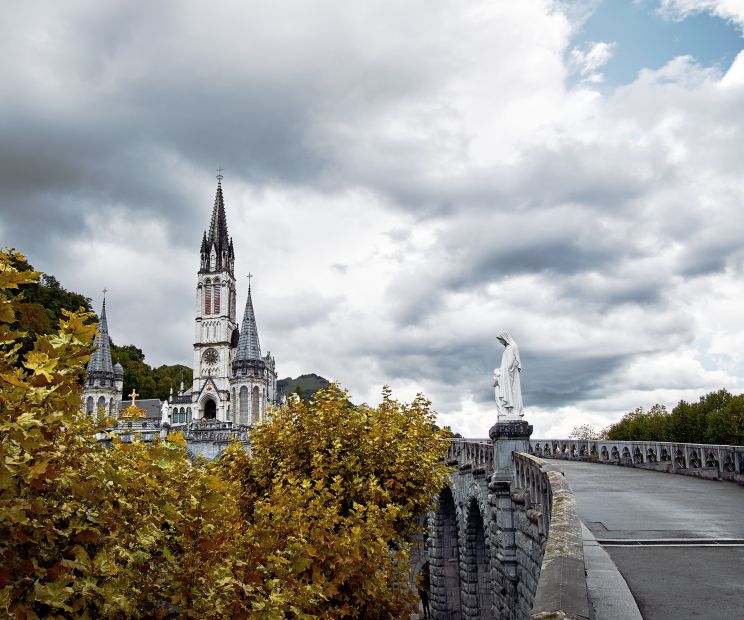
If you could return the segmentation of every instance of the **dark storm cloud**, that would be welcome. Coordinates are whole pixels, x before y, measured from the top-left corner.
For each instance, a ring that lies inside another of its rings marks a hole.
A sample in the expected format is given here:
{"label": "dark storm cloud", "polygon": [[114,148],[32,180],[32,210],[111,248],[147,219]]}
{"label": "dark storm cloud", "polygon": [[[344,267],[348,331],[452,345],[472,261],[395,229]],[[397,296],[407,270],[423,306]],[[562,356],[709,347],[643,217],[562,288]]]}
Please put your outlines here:
{"label": "dark storm cloud", "polygon": [[646,306],[660,303],[663,299],[663,294],[669,285],[666,274],[655,278],[655,274],[651,273],[646,277],[618,276],[605,276],[592,280],[578,276],[567,278],[561,292],[564,299],[573,300],[583,304],[588,304],[601,310],[607,311],[615,307],[626,304],[633,304]]}
{"label": "dark storm cloud", "polygon": [[[385,346],[386,355],[380,355],[382,366],[387,376],[418,381],[434,381],[444,385],[455,386],[472,393],[477,401],[485,403],[493,400],[491,369],[498,364],[500,353],[494,342],[487,339],[439,343],[433,332],[430,339],[416,343],[403,339],[398,346]],[[606,380],[632,357],[627,353],[600,355],[573,350],[559,353],[521,348],[524,376],[523,389],[526,406],[554,409],[569,404],[600,398],[606,387]]]}
{"label": "dark storm cloud", "polygon": [[[7,79],[0,126],[0,211],[8,237],[42,254],[49,235],[90,236],[82,221],[92,205],[104,212],[114,207],[164,218],[176,244],[192,242],[186,233],[204,223],[193,219],[204,211],[205,196],[182,182],[186,174],[202,180],[219,165],[225,166],[228,177],[257,185],[310,185],[317,188],[356,185],[358,181],[333,172],[346,155],[331,148],[333,136],[327,128],[346,118],[352,123],[431,82],[435,77],[417,69],[415,53],[403,63],[391,52],[372,57],[332,20],[319,19],[317,28],[263,31],[247,10],[227,19],[205,14],[194,4],[130,4],[48,8],[48,15],[28,8],[6,21],[5,54],[16,62],[6,64]],[[35,47],[13,30],[15,22],[34,24],[42,42]],[[46,223],[29,234],[27,220]],[[269,19],[281,18],[283,13],[263,9]]]}
{"label": "dark storm cloud", "polygon": [[527,405],[553,409],[565,405],[601,398],[606,394],[608,377],[618,370],[631,356],[607,354],[603,356],[575,354],[571,352],[565,352],[559,355],[536,351],[530,351],[523,355],[523,366],[529,369],[529,381],[525,381],[524,400]]}

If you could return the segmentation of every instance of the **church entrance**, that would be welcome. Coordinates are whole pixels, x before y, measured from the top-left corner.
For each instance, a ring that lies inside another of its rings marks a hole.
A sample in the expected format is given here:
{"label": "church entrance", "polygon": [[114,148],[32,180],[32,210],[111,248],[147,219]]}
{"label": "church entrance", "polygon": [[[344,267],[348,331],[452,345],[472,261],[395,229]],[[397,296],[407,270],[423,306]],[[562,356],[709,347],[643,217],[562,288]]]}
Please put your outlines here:
{"label": "church entrance", "polygon": [[204,419],[211,420],[216,418],[216,404],[214,400],[209,399],[205,401],[204,410]]}

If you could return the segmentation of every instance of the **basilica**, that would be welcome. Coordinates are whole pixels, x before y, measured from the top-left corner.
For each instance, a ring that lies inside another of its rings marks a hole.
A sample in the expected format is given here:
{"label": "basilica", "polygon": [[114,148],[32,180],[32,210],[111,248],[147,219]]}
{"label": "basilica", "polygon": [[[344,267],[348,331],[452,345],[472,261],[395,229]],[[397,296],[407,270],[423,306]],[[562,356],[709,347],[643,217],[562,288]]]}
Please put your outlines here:
{"label": "basilica", "polygon": [[[190,389],[184,389],[182,382],[178,393],[171,393],[165,404],[155,398],[136,402],[150,417],[161,417],[159,411],[167,412],[169,424],[176,426],[199,420],[213,420],[249,426],[259,423],[266,417],[268,405],[276,403],[277,398],[275,360],[270,352],[262,356],[251,292],[250,279],[242,322],[238,328],[236,312],[237,302],[233,241],[229,238],[222,186],[222,175],[218,175],[217,187],[209,228],[202,237],[196,287],[196,310],[193,346],[193,381]],[[84,387],[82,408],[91,416],[102,411],[116,418],[119,412],[133,403],[122,399],[123,370],[120,364],[112,365],[105,300],[104,300],[94,352],[88,365],[88,377]]]}

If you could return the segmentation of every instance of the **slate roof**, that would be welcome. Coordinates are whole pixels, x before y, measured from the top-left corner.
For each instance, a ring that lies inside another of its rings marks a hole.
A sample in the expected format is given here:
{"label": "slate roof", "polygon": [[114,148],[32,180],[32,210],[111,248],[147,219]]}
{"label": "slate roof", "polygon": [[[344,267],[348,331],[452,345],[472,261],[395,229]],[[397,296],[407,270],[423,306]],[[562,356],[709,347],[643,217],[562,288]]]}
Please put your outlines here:
{"label": "slate roof", "polygon": [[105,299],[104,299],[97,333],[94,342],[95,349],[87,365],[87,370],[89,377],[96,373],[109,373],[113,375],[114,371],[111,354],[110,341],[108,331]]}
{"label": "slate roof", "polygon": [[[143,399],[141,400],[136,400],[135,405],[146,412],[148,419],[155,419],[153,418],[161,419],[161,413],[162,401],[158,399]],[[124,410],[132,404],[131,399],[126,401],[122,401],[119,406],[119,411]]]}
{"label": "slate roof", "polygon": [[252,300],[251,289],[249,284],[247,300],[236,353],[235,353],[234,361],[261,360],[261,353],[256,321]]}

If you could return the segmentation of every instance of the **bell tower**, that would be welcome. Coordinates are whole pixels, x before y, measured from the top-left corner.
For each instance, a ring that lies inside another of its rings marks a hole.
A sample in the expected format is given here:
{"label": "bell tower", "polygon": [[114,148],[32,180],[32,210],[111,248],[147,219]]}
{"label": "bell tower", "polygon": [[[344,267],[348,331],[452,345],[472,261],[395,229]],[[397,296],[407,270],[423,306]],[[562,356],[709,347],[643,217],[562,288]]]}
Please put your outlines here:
{"label": "bell tower", "polygon": [[236,290],[234,272],[234,255],[232,239],[228,235],[223,194],[221,183],[224,176],[217,174],[218,181],[209,230],[204,232],[200,254],[200,266],[197,283],[192,396],[193,419],[203,418],[224,421],[230,418],[230,379],[234,353],[238,337],[236,321]]}

